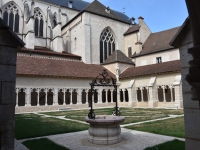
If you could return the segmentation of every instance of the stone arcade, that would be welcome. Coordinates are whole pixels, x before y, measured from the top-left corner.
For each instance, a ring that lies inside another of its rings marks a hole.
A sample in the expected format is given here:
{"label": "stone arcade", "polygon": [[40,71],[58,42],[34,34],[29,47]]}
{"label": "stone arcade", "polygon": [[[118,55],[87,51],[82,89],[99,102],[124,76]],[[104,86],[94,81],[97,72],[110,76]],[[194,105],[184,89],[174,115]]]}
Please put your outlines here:
{"label": "stone arcade", "polygon": [[[169,45],[169,44],[179,29],[179,27],[155,33],[151,33],[142,16],[138,18],[138,23],[135,23],[135,19],[131,16],[129,17],[122,13],[105,6],[96,0],[91,3],[86,2],[82,0],[65,1],[41,0],[0,0],[0,16],[26,45],[18,51],[17,62],[16,95],[16,112],[26,112],[44,110],[55,110],[67,107],[76,108],[81,108],[88,107],[88,97],[90,96],[89,83],[95,76],[105,68],[115,75],[117,80],[121,83],[119,87],[118,96],[120,100],[119,106],[136,107],[165,107],[182,108],[182,86],[180,70],[180,60],[179,49]],[[94,97],[96,107],[113,106],[113,91],[108,88],[97,88]]]}

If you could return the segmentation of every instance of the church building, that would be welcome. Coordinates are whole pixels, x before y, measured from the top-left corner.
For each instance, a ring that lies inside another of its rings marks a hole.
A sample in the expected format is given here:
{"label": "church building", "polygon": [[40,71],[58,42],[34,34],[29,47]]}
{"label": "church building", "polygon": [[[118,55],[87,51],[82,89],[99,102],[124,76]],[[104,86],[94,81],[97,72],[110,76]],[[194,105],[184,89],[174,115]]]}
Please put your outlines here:
{"label": "church building", "polygon": [[[26,112],[55,110],[69,108],[88,108],[88,100],[91,96],[90,85],[91,81],[105,69],[112,77],[116,78],[118,85],[118,97],[119,107],[141,107],[152,108],[156,107],[175,108],[182,108],[182,88],[180,68],[180,58],[179,49],[174,47],[169,44],[180,29],[178,27],[162,31],[153,34],[142,17],[138,17],[138,23],[135,22],[135,18],[104,5],[97,0],[90,3],[83,0],[0,0],[0,16],[4,21],[26,45],[19,50],[17,55],[16,100],[16,112]],[[94,103],[94,107],[115,107],[115,98],[114,90],[110,87],[101,87],[96,89],[93,95]]]}

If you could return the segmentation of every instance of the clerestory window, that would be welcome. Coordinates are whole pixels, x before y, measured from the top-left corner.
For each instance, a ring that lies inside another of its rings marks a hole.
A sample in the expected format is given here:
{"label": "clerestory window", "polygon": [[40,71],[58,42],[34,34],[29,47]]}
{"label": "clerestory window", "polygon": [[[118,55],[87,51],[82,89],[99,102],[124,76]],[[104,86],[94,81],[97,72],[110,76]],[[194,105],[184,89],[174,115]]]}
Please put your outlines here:
{"label": "clerestory window", "polygon": [[100,39],[100,63],[103,63],[115,50],[115,39],[112,32],[111,32],[109,28],[106,28],[106,30],[105,28],[101,34]]}
{"label": "clerestory window", "polygon": [[43,37],[43,30],[44,22],[44,18],[42,14],[38,8],[37,7],[34,11],[35,25],[35,36],[38,36]]}
{"label": "clerestory window", "polygon": [[3,14],[3,19],[7,24],[14,32],[19,33],[19,21],[20,17],[19,14],[19,10],[14,3],[11,2],[11,3],[6,6],[5,9],[4,13]]}

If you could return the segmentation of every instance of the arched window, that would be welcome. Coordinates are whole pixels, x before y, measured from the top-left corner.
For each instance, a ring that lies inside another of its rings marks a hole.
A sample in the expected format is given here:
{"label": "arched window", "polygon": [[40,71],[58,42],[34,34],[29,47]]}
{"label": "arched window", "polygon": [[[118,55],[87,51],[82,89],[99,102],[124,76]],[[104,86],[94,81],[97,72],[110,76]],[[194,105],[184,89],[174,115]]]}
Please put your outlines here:
{"label": "arched window", "polygon": [[53,22],[54,28],[57,24],[57,19],[56,15],[57,17],[56,12],[53,17]]}
{"label": "arched window", "polygon": [[42,14],[38,8],[37,7],[34,11],[35,25],[35,36],[38,36],[43,37],[43,30],[44,22],[44,18]]}
{"label": "arched window", "polygon": [[20,19],[19,14],[19,10],[14,3],[11,2],[11,3],[6,6],[4,10],[3,17],[4,22],[6,22],[9,27],[15,32],[18,33],[19,31],[19,17]]}
{"label": "arched window", "polygon": [[103,63],[105,59],[106,60],[115,50],[115,41],[114,37],[112,33],[109,29],[110,28],[106,28],[106,30],[105,28],[101,34],[100,39],[100,63]]}

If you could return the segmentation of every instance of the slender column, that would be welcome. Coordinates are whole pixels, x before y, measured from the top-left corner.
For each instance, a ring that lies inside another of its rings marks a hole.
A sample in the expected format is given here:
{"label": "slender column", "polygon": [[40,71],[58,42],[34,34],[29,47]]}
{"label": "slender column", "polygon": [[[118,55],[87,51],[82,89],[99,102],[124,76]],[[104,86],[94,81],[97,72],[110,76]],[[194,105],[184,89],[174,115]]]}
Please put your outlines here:
{"label": "slender column", "polygon": [[30,88],[26,88],[25,91],[25,106],[31,106],[31,89]]}
{"label": "slender column", "polygon": [[66,101],[65,103],[66,99],[64,98],[66,97],[65,93],[66,95],[65,91],[66,93],[66,89],[63,89],[63,105],[66,105]]}
{"label": "slender column", "polygon": [[98,89],[98,103],[102,103],[102,89]]}
{"label": "slender column", "polygon": [[165,90],[165,86],[162,86],[163,90],[163,102],[166,102]]}
{"label": "slender column", "polygon": [[173,86],[170,86],[171,99],[171,102],[173,102]]}
{"label": "slender column", "polygon": [[53,105],[58,105],[58,88],[54,88],[53,95]]}
{"label": "slender column", "polygon": [[38,87],[37,92],[38,95],[37,96],[37,106],[39,106],[39,97],[40,89]]}
{"label": "slender column", "polygon": [[126,89],[124,89],[123,91],[122,89],[123,95],[123,102],[126,102],[125,97],[125,93]]}
{"label": "slender column", "polygon": [[105,96],[106,100],[105,98],[105,103],[108,103],[108,89],[105,89],[106,98]]}
{"label": "slender column", "polygon": [[110,90],[111,96],[111,102],[113,102],[113,90]]}
{"label": "slender column", "polygon": [[16,88],[16,107],[18,107],[18,94],[19,90],[20,89]]}
{"label": "slender column", "polygon": [[149,93],[149,89],[150,88],[146,87],[147,93],[147,103],[150,99],[150,95],[149,94],[151,94],[152,96],[152,91]]}
{"label": "slender column", "polygon": [[81,89],[76,89],[77,95],[77,104],[81,104],[81,100],[82,94],[81,93]]}
{"label": "slender column", "polygon": [[70,89],[70,105],[73,105],[73,100],[72,102],[73,98],[72,100],[73,89]]}
{"label": "slender column", "polygon": [[47,103],[48,90],[46,87],[45,92],[45,106],[49,105]]}
{"label": "slender column", "polygon": [[87,89],[85,90],[86,94],[86,103],[84,104],[88,104],[88,95],[89,89]]}
{"label": "slender column", "polygon": [[159,103],[159,87],[157,87],[156,91],[157,89],[157,100]]}
{"label": "slender column", "polygon": [[140,88],[141,92],[141,101],[144,102],[143,95],[143,87]]}
{"label": "slender column", "polygon": [[136,98],[136,102],[138,102],[138,95],[137,97],[138,88],[135,88],[135,92],[136,90],[135,94]]}

